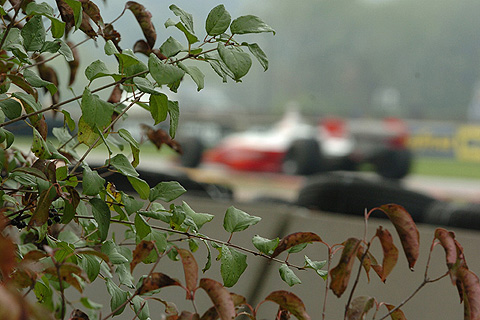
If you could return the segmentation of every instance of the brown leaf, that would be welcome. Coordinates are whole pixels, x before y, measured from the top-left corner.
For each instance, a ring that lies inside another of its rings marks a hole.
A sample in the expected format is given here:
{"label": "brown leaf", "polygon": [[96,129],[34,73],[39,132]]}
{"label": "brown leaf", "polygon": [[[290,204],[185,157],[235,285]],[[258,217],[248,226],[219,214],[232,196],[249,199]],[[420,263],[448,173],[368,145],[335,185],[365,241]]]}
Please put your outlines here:
{"label": "brown leaf", "polygon": [[[77,277],[81,277],[81,279],[86,280],[82,269],[78,266],[74,264],[70,263],[63,263],[59,268],[60,277],[62,281],[66,282],[76,288],[79,292],[83,292],[83,289]],[[58,277],[57,268],[54,266],[48,268],[44,270],[44,272],[50,274],[55,277]]]}
{"label": "brown leaf", "polygon": [[272,255],[272,259],[281,253],[297,245],[305,243],[314,242],[322,242],[321,238],[316,234],[311,232],[296,232],[286,236],[282,239]]}
{"label": "brown leaf", "polygon": [[384,283],[387,277],[391,272],[395,266],[397,262],[398,258],[398,250],[394,244],[393,245],[393,240],[392,236],[388,230],[384,230],[381,226],[377,229],[376,235],[379,239],[383,250],[383,256],[384,254],[382,265],[382,270],[381,279]]}
{"label": "brown leaf", "polygon": [[48,126],[46,122],[45,118],[43,115],[38,119],[40,120],[36,121],[34,125],[37,130],[40,134],[44,140],[46,140],[48,132]]}
{"label": "brown leaf", "polygon": [[[27,83],[23,77],[17,74],[7,74],[7,76],[12,82],[14,84],[26,92],[34,97],[37,102],[38,100],[38,94],[37,90]],[[24,103],[21,104],[25,107]],[[37,110],[32,110],[35,111]]]}
{"label": "brown leaf", "polygon": [[412,218],[408,212],[401,206],[393,204],[387,204],[378,208],[385,213],[393,224],[396,229],[401,241],[403,249],[408,261],[410,269],[413,270],[415,264],[418,258],[419,254],[419,233],[417,228]]}
{"label": "brown leaf", "polygon": [[175,151],[180,154],[182,154],[182,149],[179,143],[172,139],[167,132],[161,129],[156,130],[149,126],[144,124],[141,125],[141,126],[148,138],[159,150],[164,143]]}
{"label": "brown leaf", "polygon": [[22,262],[25,261],[39,261],[39,260],[48,256],[45,252],[38,250],[32,250],[25,254],[22,260]]}
{"label": "brown leaf", "polygon": [[[362,265],[364,269],[366,272],[368,281],[370,281],[370,277],[369,274],[371,267],[381,279],[382,275],[382,266],[378,263],[376,259],[370,251],[368,251],[366,255],[363,259]],[[363,255],[364,255],[364,248],[360,246],[358,250],[357,251],[357,257],[360,261],[361,260]]]}
{"label": "brown leaf", "polygon": [[87,314],[86,314],[82,311],[78,309],[74,309],[76,310],[73,310],[70,316],[69,320],[89,320],[89,318]]}
{"label": "brown leaf", "polygon": [[178,280],[170,278],[170,277],[162,273],[155,273],[157,272],[153,273],[148,277],[143,280],[143,283],[138,292],[140,295],[157,289],[169,286],[178,286],[182,287],[182,286]]}
{"label": "brown leaf", "polygon": [[114,104],[121,102],[122,92],[123,91],[120,85],[121,84],[117,84],[113,89],[111,94],[107,102]]}
{"label": "brown leaf", "polygon": [[149,56],[152,51],[151,47],[148,44],[145,40],[139,40],[134,44],[133,49],[133,50],[135,53],[139,52],[144,54],[147,56]]}
{"label": "brown leaf", "polygon": [[115,30],[111,24],[107,24],[109,25],[106,25],[104,30],[103,31],[103,37],[105,40],[106,41],[111,40],[114,44],[118,51],[121,52],[122,50],[119,45],[120,39],[121,41],[121,36],[119,32]]}
{"label": "brown leaf", "polygon": [[3,281],[5,281],[9,279],[12,272],[16,264],[16,246],[11,239],[0,234],[0,269]]}
{"label": "brown leaf", "polygon": [[50,196],[50,192],[52,188],[52,186],[48,189],[42,191],[38,199],[38,202],[33,213],[28,225],[29,227],[36,226],[41,226],[46,223],[48,219],[49,209],[51,205],[53,200]]}
{"label": "brown leaf", "polygon": [[104,23],[99,9],[97,5],[91,1],[89,0],[80,0],[80,1],[82,5],[83,12],[87,14],[90,19],[92,19],[95,24],[100,28],[103,29],[104,27]]}
{"label": "brown leaf", "polygon": [[82,12],[82,21],[80,26],[80,30],[83,32],[88,36],[93,39],[96,39],[97,35],[98,36],[97,32],[95,32],[90,23],[90,19],[88,15],[84,12]]}
{"label": "brown leaf", "polygon": [[360,240],[354,238],[350,238],[345,241],[344,246],[340,260],[337,266],[330,271],[331,281],[330,288],[338,298],[341,296],[347,288],[353,265],[355,256],[360,245]]}
{"label": "brown leaf", "polygon": [[457,277],[461,285],[462,290],[463,294],[465,319],[474,320],[480,319],[480,284],[478,276],[474,273],[466,268],[462,266],[457,271]]}
{"label": "brown leaf", "polygon": [[[55,70],[44,63],[37,64],[37,66],[39,72],[39,76],[44,80],[51,82],[56,86],[58,87],[59,83],[57,74]],[[60,98],[60,94],[58,90],[57,91],[52,97],[52,104],[56,104],[58,103]],[[34,59],[38,62],[39,62],[43,61],[43,57],[39,56]],[[45,87],[44,91],[48,91]]]}
{"label": "brown leaf", "polygon": [[307,313],[303,301],[297,296],[291,292],[280,290],[278,291],[275,291],[269,294],[265,299],[265,300],[274,302],[278,304],[282,309],[287,310],[292,314],[299,320],[310,320],[311,318]]}
{"label": "brown leaf", "polygon": [[177,249],[182,261],[185,277],[186,282],[186,286],[188,290],[186,299],[193,300],[193,294],[192,296],[193,291],[197,288],[198,278],[198,266],[196,261],[191,252],[187,250],[183,249]]}
{"label": "brown leaf", "polygon": [[[403,312],[399,309],[396,310],[390,314],[391,319],[394,320],[406,320],[406,318]],[[385,305],[390,312],[392,310],[396,307],[390,304],[385,304]]]}
{"label": "brown leaf", "polygon": [[72,52],[73,56],[73,60],[68,62],[69,67],[70,71],[69,81],[68,85],[70,86],[74,83],[79,66],[80,62],[79,54],[77,48],[71,42],[67,42],[67,44],[70,48]]}
{"label": "brown leaf", "polygon": [[353,300],[350,305],[347,311],[347,315],[346,319],[349,320],[359,320],[364,319],[365,316],[368,312],[374,305],[374,298],[372,297],[365,296],[361,296],[354,299]]}
{"label": "brown leaf", "polygon": [[463,250],[455,239],[455,234],[446,230],[442,228],[437,228],[435,231],[435,238],[438,239],[442,247],[444,248],[446,256],[446,262],[452,282],[455,286],[456,282],[456,273],[459,267],[466,266],[466,263],[463,256]]}
{"label": "brown leaf", "polygon": [[0,288],[0,320],[24,320],[24,309],[19,300],[14,294],[13,292],[9,291],[3,284]]}
{"label": "brown leaf", "polygon": [[200,320],[200,316],[196,313],[192,313],[187,311],[182,311],[182,312],[178,318],[178,320]]}
{"label": "brown leaf", "polygon": [[134,15],[141,28],[144,35],[150,48],[154,47],[156,40],[156,32],[153,24],[151,20],[152,16],[150,12],[141,4],[134,1],[128,1],[126,4],[126,8],[130,10]]}
{"label": "brown leaf", "polygon": [[221,320],[230,320],[235,319],[236,314],[233,300],[228,290],[224,288],[222,284],[214,280],[206,278],[200,280],[199,287],[205,290],[212,301],[219,315]]}
{"label": "brown leaf", "polygon": [[142,240],[136,247],[134,251],[133,252],[133,258],[130,264],[131,272],[133,272],[134,268],[141,262],[146,258],[148,257],[150,253],[154,248],[154,241],[152,241]]}
{"label": "brown leaf", "polygon": [[67,33],[74,25],[74,14],[72,8],[63,0],[56,0],[57,7],[60,13],[61,18],[64,23],[65,21],[65,26]]}
{"label": "brown leaf", "polygon": [[[210,308],[201,316],[200,320],[217,320],[219,316],[215,306],[214,306]],[[237,307],[243,305],[247,303],[246,298],[240,295],[234,293],[230,293],[231,296],[235,307]]]}

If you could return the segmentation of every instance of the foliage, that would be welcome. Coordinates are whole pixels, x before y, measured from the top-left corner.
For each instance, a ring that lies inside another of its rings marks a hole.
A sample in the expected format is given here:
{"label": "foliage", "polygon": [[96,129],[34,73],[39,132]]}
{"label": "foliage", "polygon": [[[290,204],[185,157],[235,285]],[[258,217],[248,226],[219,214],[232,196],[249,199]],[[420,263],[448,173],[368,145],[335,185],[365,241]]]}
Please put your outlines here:
{"label": "foliage", "polygon": [[[291,286],[302,282],[293,270],[311,269],[326,282],[326,293],[330,290],[339,297],[345,292],[357,256],[361,264],[345,308],[345,319],[360,319],[371,309],[385,305],[389,313],[382,318],[404,319],[400,306],[381,303],[370,297],[353,297],[362,266],[368,275],[371,268],[384,282],[396,263],[398,253],[389,231],[379,228],[371,240],[350,238],[343,243],[329,246],[316,233],[300,232],[271,240],[257,235],[251,240],[256,250],[239,247],[231,242],[234,235],[258,223],[262,220],[232,206],[226,210],[222,227],[230,236],[226,242],[203,235],[199,230],[214,218],[211,214],[195,212],[185,201],[180,205],[174,203],[186,190],[177,182],[163,182],[151,187],[135,170],[139,163],[140,145],[126,129],[113,129],[136,103],[149,111],[155,124],[169,120],[169,133],[149,128],[147,135],[157,147],[167,144],[180,151],[181,147],[174,141],[180,111],[177,101],[171,101],[162,90],[177,91],[186,75],[196,83],[198,91],[204,87],[204,75],[198,67],[187,62],[208,63],[225,82],[229,78],[239,82],[250,70],[253,55],[266,71],[269,64],[258,44],[237,42],[234,38],[238,34],[276,32],[257,16],[247,15],[233,19],[223,5],[215,6],[206,19],[204,40],[200,41],[194,29],[192,15],[175,5],[169,7],[177,19],[167,19],[165,27],[178,29],[185,37],[186,45],[171,37],[156,49],[157,36],[150,12],[140,3],[128,1],[122,14],[110,24],[105,22],[98,7],[90,0],[57,0],[55,9],[48,4],[24,0],[3,2],[0,12],[4,24],[1,39],[0,129],[2,180],[1,188],[0,243],[1,255],[0,319],[64,319],[71,310],[70,319],[107,319],[127,312],[127,305],[136,319],[150,319],[149,303],[159,302],[164,305],[167,319],[233,319],[242,314],[255,320],[259,307],[268,301],[278,304],[276,319],[287,319],[292,315],[299,319],[310,319],[302,300],[291,292],[280,290],[272,292],[254,309],[244,298],[226,289],[235,285],[247,268],[247,254],[253,254],[278,263],[281,278]],[[62,56],[70,65],[70,85],[76,79],[79,63],[75,45],[69,44],[68,35],[79,30],[92,39],[103,38],[105,55],[117,59],[118,70],[110,70],[102,60],[95,60],[83,72],[89,82],[82,94],[71,99],[60,101],[58,77],[47,62]],[[467,268],[461,247],[449,231],[437,229],[432,248],[438,243],[445,248],[448,272],[438,279],[431,280],[426,276],[419,288],[449,275],[465,302],[466,319],[479,319],[478,278]],[[385,213],[394,225],[411,268],[415,265],[419,254],[418,232],[409,214],[401,206],[387,205],[376,209]],[[145,39],[136,41],[133,50],[120,48],[120,35],[114,28],[114,23],[129,11],[136,17]],[[212,266],[211,249],[217,249],[223,283],[207,278],[199,278],[199,267],[193,255],[201,243],[206,246],[208,254],[203,273]],[[330,253],[325,261],[315,261],[306,256],[304,266],[296,266],[288,262],[288,256],[299,253],[312,242],[326,245]],[[84,289],[93,283],[103,281],[110,298],[110,314],[100,316],[101,305],[84,294]],[[159,298],[158,291],[171,286],[182,288],[194,311],[179,311],[172,302]],[[24,121],[32,130],[31,153],[19,150],[9,126]],[[117,189],[99,169],[110,171],[125,176],[137,194],[131,195]],[[179,262],[184,272],[184,280],[177,280],[157,268],[160,261],[167,258]],[[90,168],[85,161],[86,156],[99,145],[106,145],[107,158],[102,168]],[[195,301],[198,289],[205,291],[213,305],[209,310],[198,310]],[[47,115],[50,111],[63,119],[64,126],[53,128],[54,139],[48,135]],[[383,251],[383,263],[379,264],[368,248],[376,238],[380,241]],[[82,114],[77,120],[61,106],[78,100]],[[137,280],[131,273],[141,264],[152,264],[151,271]],[[42,105],[38,88],[43,88],[53,101],[47,108]],[[130,158],[113,148],[119,141],[131,148]],[[125,229],[123,237],[113,233],[110,227],[114,222]],[[112,78],[108,85],[94,86],[96,78]],[[106,102],[96,93],[108,89],[113,92]],[[331,267],[333,255],[343,249],[337,266]],[[85,144],[89,149],[81,156],[77,155],[78,146]],[[70,296],[72,290],[80,292],[80,301],[74,301]],[[127,98],[122,99],[122,91],[127,92]],[[286,259],[277,258],[286,252]],[[149,102],[140,101],[145,95]],[[22,231],[15,235],[14,228]]]}

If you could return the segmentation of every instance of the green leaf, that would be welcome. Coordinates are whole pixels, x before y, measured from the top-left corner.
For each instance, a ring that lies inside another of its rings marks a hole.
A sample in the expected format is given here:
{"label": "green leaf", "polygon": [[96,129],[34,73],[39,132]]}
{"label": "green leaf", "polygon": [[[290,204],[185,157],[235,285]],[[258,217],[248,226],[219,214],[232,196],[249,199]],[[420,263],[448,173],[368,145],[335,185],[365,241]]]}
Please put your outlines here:
{"label": "green leaf", "polygon": [[266,55],[262,49],[261,49],[257,43],[251,43],[253,44],[245,43],[245,42],[241,44],[247,46],[250,51],[253,55],[258,61],[264,69],[264,71],[267,71],[268,67],[268,59]]}
{"label": "green leaf", "polygon": [[233,73],[235,81],[240,81],[241,78],[247,74],[252,64],[252,61],[249,54],[244,52],[240,47],[225,46],[223,43],[219,43],[217,49],[220,56],[222,60],[230,71]]}
{"label": "green leaf", "polygon": [[[128,160],[125,155],[121,154],[118,154],[114,156],[114,157],[110,159],[109,163],[123,175],[133,177],[138,177],[139,175],[138,173]],[[106,164],[108,163],[107,159]]]}
{"label": "green leaf", "polygon": [[40,52],[44,53],[42,52],[56,53],[60,50],[61,44],[58,40],[54,40],[56,41],[45,41],[45,42],[40,50]]}
{"label": "green leaf", "polygon": [[79,265],[85,272],[90,282],[93,282],[97,277],[100,271],[100,263],[96,257],[95,256],[87,255],[82,255],[81,259],[77,260],[79,261]]}
{"label": "green leaf", "polygon": [[70,0],[64,0],[68,5],[72,9],[75,23],[75,30],[78,30],[82,22],[82,12],[83,12],[81,3],[80,1]]}
{"label": "green leaf", "polygon": [[170,220],[173,215],[172,213],[164,211],[154,211],[148,210],[150,211],[139,211],[139,215],[140,214],[146,217],[162,221],[168,223],[170,223]]}
{"label": "green leaf", "polygon": [[73,52],[72,51],[69,45],[62,40],[60,39],[58,40],[56,40],[60,43],[60,47],[58,51],[64,57],[67,62],[70,62],[74,60]]}
{"label": "green leaf", "polygon": [[223,34],[227,30],[230,25],[231,21],[231,17],[229,13],[225,8],[222,3],[211,10],[207,17],[205,27],[207,34],[211,36],[215,36]]}
{"label": "green leaf", "polygon": [[120,264],[116,266],[115,272],[119,279],[121,285],[124,285],[132,289],[135,288],[134,282],[133,284],[134,279],[129,269],[129,264],[128,263],[124,264]]}
{"label": "green leaf", "polygon": [[171,181],[169,182],[161,182],[157,184],[154,188],[150,189],[149,201],[152,202],[156,200],[162,200],[160,201],[170,202],[176,199],[187,191],[176,181]]}
{"label": "green leaf", "polygon": [[[99,98],[98,95],[92,94],[88,88],[85,88],[84,92],[82,96],[81,106],[82,112],[82,117],[85,122],[89,126],[93,129],[97,128],[102,129],[111,123],[111,119],[114,109],[113,105]],[[80,128],[80,122],[79,125]]]}
{"label": "green leaf", "polygon": [[21,34],[24,40],[23,42],[24,46],[27,51],[36,51],[41,50],[45,42],[46,36],[46,32],[43,24],[42,17],[38,15],[31,18],[25,25],[21,30]]}
{"label": "green leaf", "polygon": [[173,4],[169,6],[169,8],[176,16],[180,17],[180,19],[186,28],[188,32],[192,33],[190,34],[195,34],[194,31],[193,17],[192,14],[185,12],[184,10]]}
{"label": "green leaf", "polygon": [[141,215],[137,213],[135,216],[134,223],[138,240],[142,240],[152,232],[152,230],[150,226],[144,219]]}
{"label": "green leaf", "polygon": [[310,243],[306,242],[308,243],[303,243],[296,245],[292,247],[288,250],[288,253],[296,253],[300,252],[305,249],[308,245]]}
{"label": "green leaf", "polygon": [[41,15],[54,17],[54,11],[52,7],[48,4],[45,2],[38,4],[34,2],[32,2],[27,5],[26,10],[26,14],[30,16],[33,15]]}
{"label": "green leaf", "polygon": [[246,255],[236,250],[225,245],[223,245],[221,249],[221,273],[225,288],[226,287],[231,287],[236,284],[240,277],[243,273],[247,267],[246,261],[247,257]]}
{"label": "green leaf", "polygon": [[63,121],[65,121],[67,125],[70,130],[70,131],[74,131],[76,126],[76,123],[72,118],[70,114],[67,110],[62,110],[60,111],[64,114],[65,120]]}
{"label": "green leaf", "polygon": [[172,37],[169,37],[160,47],[160,52],[163,54],[167,57],[172,57],[176,55],[185,49],[181,43]]}
{"label": "green leaf", "polygon": [[296,284],[301,284],[301,281],[295,274],[286,264],[282,264],[279,269],[280,275],[283,281],[287,283],[290,286],[292,286]]}
{"label": "green leaf", "polygon": [[270,255],[274,252],[275,248],[278,246],[279,242],[280,241],[278,237],[272,240],[267,239],[257,235],[256,235],[252,238],[252,242],[255,247],[256,248],[261,252],[265,254]]}
{"label": "green leaf", "polygon": [[63,37],[65,30],[65,22],[53,17],[47,16],[51,22],[51,32],[53,37],[57,39]]}
{"label": "green leaf", "polygon": [[93,196],[98,195],[101,191],[105,189],[104,184],[105,186],[105,179],[100,176],[97,171],[93,171],[87,166],[85,166],[83,172],[82,192],[84,195]]}
{"label": "green leaf", "polygon": [[182,202],[182,207],[186,215],[192,219],[199,230],[204,224],[209,222],[213,220],[214,216],[214,215],[209,214],[205,213],[196,213],[186,202]]}
{"label": "green leaf", "polygon": [[137,177],[127,176],[127,178],[132,186],[138,194],[140,198],[145,200],[148,199],[150,192],[150,187],[147,182]]}
{"label": "green leaf", "polygon": [[193,80],[197,85],[197,91],[201,91],[204,87],[204,80],[205,76],[201,70],[198,67],[194,66],[187,66],[182,63],[178,63],[178,66],[188,74]]}
{"label": "green leaf", "polygon": [[122,203],[124,204],[127,214],[130,215],[133,213],[137,212],[139,210],[143,207],[143,202],[135,199],[135,198],[126,194],[122,192]]}
{"label": "green leaf", "polygon": [[81,299],[80,297],[80,301],[85,308],[93,310],[98,310],[102,308],[103,306],[102,304],[96,303],[90,300],[90,299],[86,297],[82,297]]}
{"label": "green leaf", "polygon": [[112,240],[109,240],[104,242],[101,248],[101,252],[107,255],[108,257],[110,262],[115,265],[129,263],[130,261],[123,255],[118,251],[118,247],[117,246]]}
{"label": "green leaf", "polygon": [[327,279],[328,275],[328,271],[324,270],[320,270],[326,265],[327,261],[326,260],[322,261],[313,261],[310,259],[305,255],[305,268],[310,268],[316,271],[317,274],[325,280]]}
{"label": "green leaf", "polygon": [[150,105],[150,111],[155,125],[166,120],[168,111],[168,97],[164,94],[160,94],[156,95],[150,95],[149,101]]}
{"label": "green leaf", "polygon": [[22,101],[24,107],[28,113],[41,110],[42,109],[42,105],[36,101],[34,97],[32,95],[22,92],[16,92],[12,94],[12,97],[14,97]]}
{"label": "green leaf", "polygon": [[154,86],[152,82],[149,80],[145,78],[139,77],[134,77],[133,80],[134,83],[140,91],[153,95],[157,95],[162,94],[158,91],[156,91]]}
{"label": "green leaf", "polygon": [[22,112],[22,107],[20,103],[17,100],[13,99],[9,99],[5,100],[0,100],[0,107],[6,116],[10,119],[14,119],[20,117]]}
{"label": "green leaf", "polygon": [[27,82],[34,87],[43,87],[47,88],[51,95],[54,95],[57,91],[57,87],[51,82],[44,80],[34,72],[29,69],[25,69],[23,74]]}
{"label": "green leaf", "polygon": [[246,229],[250,226],[257,224],[261,219],[260,217],[252,216],[247,213],[232,206],[227,209],[224,219],[223,227],[226,231],[230,233],[242,231]]}
{"label": "green leaf", "polygon": [[136,297],[133,297],[132,301],[134,308],[135,313],[140,320],[146,320],[150,319],[150,314],[148,305],[147,301],[143,298],[139,296],[134,296]]}
{"label": "green leaf", "polygon": [[184,75],[184,71],[181,69],[173,65],[163,63],[160,59],[153,54],[151,54],[148,61],[148,68],[152,76],[158,85],[171,84],[182,79]]}
{"label": "green leaf", "polygon": [[125,129],[121,128],[118,132],[120,136],[121,137],[127,142],[128,142],[131,148],[132,154],[134,158],[132,162],[132,166],[136,167],[139,163],[139,154],[140,150],[138,142],[134,139],[130,132]]}
{"label": "green leaf", "polygon": [[105,54],[110,56],[111,55],[118,54],[120,53],[111,40],[109,40],[105,43],[104,48],[104,50]]}
{"label": "green leaf", "polygon": [[176,132],[178,127],[179,117],[179,111],[178,102],[176,101],[170,101],[169,99],[168,104],[168,113],[170,117],[170,126],[169,133],[172,138],[175,138]]}
{"label": "green leaf", "polygon": [[105,241],[108,235],[108,230],[109,232],[111,214],[110,210],[108,206],[105,202],[98,198],[93,198],[89,201],[92,207],[92,212],[95,220],[98,224],[98,228],[101,241]]}
{"label": "green leaf", "polygon": [[[117,286],[111,279],[107,278],[106,281],[107,290],[111,297],[110,306],[112,312],[118,308],[127,301],[129,295],[128,292],[124,291]],[[114,313],[114,315],[118,315],[122,313],[124,311],[126,304],[125,305]]]}
{"label": "green leaf", "polygon": [[33,133],[33,140],[31,149],[32,151],[38,158],[43,159],[47,159],[51,157],[52,156],[45,141],[41,135],[36,129],[32,127]]}
{"label": "green leaf", "polygon": [[111,76],[112,74],[108,69],[103,61],[99,60],[97,60],[93,62],[85,69],[85,75],[90,82],[98,78],[107,76]]}
{"label": "green leaf", "polygon": [[184,24],[180,22],[177,23],[172,20],[169,18],[164,24],[166,28],[173,26],[174,26],[182,32],[183,32],[186,37],[189,44],[191,44],[195,43],[199,41],[197,37],[196,37],[194,33],[190,32]]}
{"label": "green leaf", "polygon": [[241,16],[231,22],[230,29],[232,34],[237,34],[258,33],[271,32],[275,35],[275,30],[265,23],[259,17],[251,15],[247,15],[245,16]]}
{"label": "green leaf", "polygon": [[119,60],[119,68],[120,72],[125,69],[141,63],[140,59],[137,57],[133,51],[129,49],[125,49],[120,53],[115,54],[116,56]]}

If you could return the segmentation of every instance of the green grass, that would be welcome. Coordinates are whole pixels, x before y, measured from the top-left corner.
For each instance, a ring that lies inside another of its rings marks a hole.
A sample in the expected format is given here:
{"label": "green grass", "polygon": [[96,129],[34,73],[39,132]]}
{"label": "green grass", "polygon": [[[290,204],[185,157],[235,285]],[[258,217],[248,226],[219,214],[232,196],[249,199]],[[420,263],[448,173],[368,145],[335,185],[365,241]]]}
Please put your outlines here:
{"label": "green grass", "polygon": [[465,178],[480,179],[480,163],[468,162],[461,162],[451,159],[429,158],[416,158],[413,164],[411,173],[414,174],[434,176],[454,177]]}

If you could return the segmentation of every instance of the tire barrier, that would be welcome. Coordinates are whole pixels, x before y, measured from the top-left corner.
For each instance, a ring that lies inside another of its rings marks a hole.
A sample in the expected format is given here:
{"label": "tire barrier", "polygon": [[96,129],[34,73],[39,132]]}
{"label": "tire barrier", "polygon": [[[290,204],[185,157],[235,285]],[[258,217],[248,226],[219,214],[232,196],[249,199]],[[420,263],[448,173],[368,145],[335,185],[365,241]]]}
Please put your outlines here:
{"label": "tire barrier", "polygon": [[[358,174],[345,172],[334,172],[310,177],[300,191],[296,204],[303,207],[329,212],[363,216],[365,211],[385,204],[392,203],[402,205],[411,215],[415,222],[423,222],[426,211],[436,200],[434,198],[424,194],[402,188],[400,184],[387,180],[379,179],[373,180],[359,177]],[[383,215],[374,214],[375,217],[387,217]]]}
{"label": "tire barrier", "polygon": [[436,201],[426,211],[424,222],[433,225],[438,225],[451,227],[471,229],[476,230],[480,230],[480,204],[466,203],[468,204],[452,203],[441,201]]}

